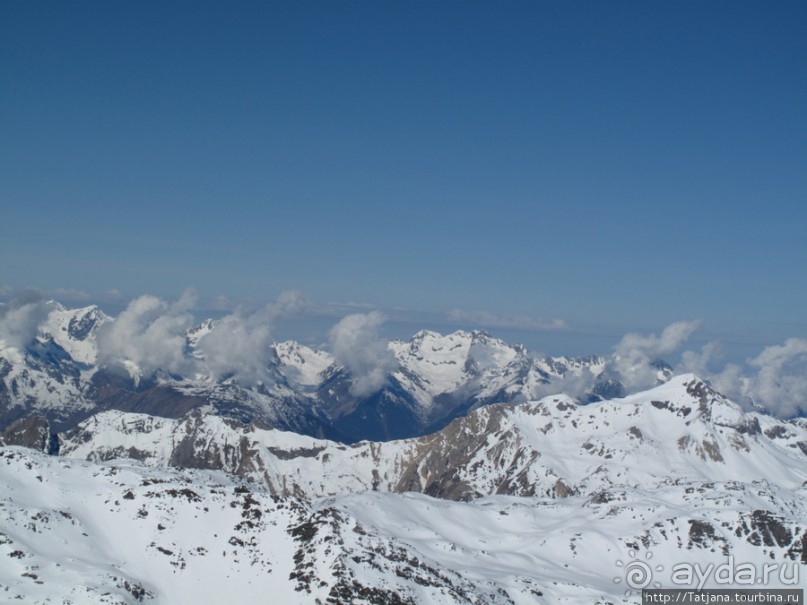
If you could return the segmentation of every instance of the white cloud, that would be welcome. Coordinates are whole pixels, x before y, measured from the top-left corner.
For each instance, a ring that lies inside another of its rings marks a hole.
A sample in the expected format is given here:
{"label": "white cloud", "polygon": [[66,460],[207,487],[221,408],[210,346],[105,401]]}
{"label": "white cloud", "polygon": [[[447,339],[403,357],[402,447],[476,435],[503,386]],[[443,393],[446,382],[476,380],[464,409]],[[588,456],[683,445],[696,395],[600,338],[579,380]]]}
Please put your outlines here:
{"label": "white cloud", "polygon": [[736,403],[747,408],[751,408],[751,402],[744,393],[746,385],[750,379],[748,372],[743,369],[740,365],[732,363],[727,365],[720,371],[700,373],[698,375],[708,381],[714,389],[726,396]]}
{"label": "white cloud", "polygon": [[358,397],[369,396],[384,387],[387,383],[389,374],[397,369],[397,361],[386,340],[379,337],[378,330],[385,319],[378,311],[365,314],[352,314],[343,318],[330,330],[330,341],[335,360],[349,371],[352,377],[351,393]]}
{"label": "white cloud", "polygon": [[749,363],[757,372],[741,382],[742,393],[756,403],[762,404],[781,416],[792,416],[807,411],[807,339],[789,338],[783,344],[766,347],[758,357],[749,360]]}
{"label": "white cloud", "polygon": [[41,324],[47,320],[48,316],[54,307],[52,303],[44,300],[39,292],[32,290],[25,290],[16,294],[9,304],[0,307],[0,337],[6,346],[16,348],[22,351],[34,340]]}
{"label": "white cloud", "polygon": [[453,323],[469,324],[492,328],[521,329],[539,331],[560,331],[569,329],[568,323],[561,319],[545,319],[519,315],[498,315],[485,311],[479,311],[459,309],[453,309],[448,314],[448,320]]}
{"label": "white cloud", "polygon": [[150,295],[141,296],[131,302],[119,316],[99,329],[97,340],[99,364],[116,364],[130,367],[134,363],[145,376],[161,369],[185,376],[200,374],[219,379],[233,377],[243,384],[252,386],[267,379],[267,368],[273,357],[271,329],[276,319],[305,310],[308,303],[300,292],[284,292],[272,303],[253,313],[238,310],[215,321],[213,330],[198,339],[197,346],[198,358],[187,355],[186,333],[195,323],[193,313],[198,301],[195,291],[189,289],[173,304]]}
{"label": "white cloud", "polygon": [[709,343],[698,353],[688,351],[683,354],[679,370],[693,372],[710,381],[714,388],[749,409],[754,404],[762,405],[778,416],[791,417],[807,411],[807,339],[791,338],[780,345],[768,346],[757,356],[748,360],[745,367],[738,364],[727,364],[721,368],[717,368],[717,362],[721,361],[721,346],[717,343]]}
{"label": "white cloud", "polygon": [[191,361],[185,355],[185,334],[193,324],[193,315],[189,312],[194,308],[197,299],[195,291],[187,289],[176,303],[169,304],[152,295],[144,295],[134,299],[118,317],[99,328],[97,338],[99,363],[103,365],[133,363],[137,365],[144,374],[149,374],[158,369],[184,374],[191,369]]}
{"label": "white cloud", "polygon": [[693,373],[701,377],[709,377],[712,373],[711,368],[719,361],[723,359],[723,347],[719,342],[713,341],[703,346],[700,352],[692,351],[685,351],[681,356],[681,361],[676,369],[682,373]]}
{"label": "white cloud", "polygon": [[[183,376],[203,375],[218,379],[233,377],[247,386],[268,380],[268,368],[273,361],[272,334],[275,323],[282,318],[312,310],[304,294],[294,291],[280,293],[276,301],[252,313],[238,309],[216,321],[212,331],[198,339],[197,356],[187,355],[186,331],[195,324],[193,313],[198,301],[194,290],[188,290],[173,304],[148,295],[134,299],[116,319],[99,327],[97,337],[99,364],[136,365],[145,376],[160,368]],[[655,386],[659,372],[651,363],[659,359],[673,364],[677,372],[693,372],[710,381],[715,388],[748,408],[754,403],[766,406],[772,412],[785,418],[807,412],[807,339],[793,338],[767,348],[743,365],[724,364],[721,344],[712,341],[698,350],[679,351],[686,340],[699,328],[700,321],[683,321],[670,324],[659,335],[625,334],[605,363],[605,376],[622,382],[627,394]],[[368,396],[383,388],[398,365],[387,341],[378,334],[385,317],[377,311],[347,315],[330,330],[330,342],[336,361],[347,369],[352,377],[351,392],[357,396]],[[0,337],[4,346],[23,349],[31,343],[55,306],[34,289],[16,292],[10,302],[0,305]],[[563,320],[542,320],[520,316],[499,316],[487,312],[456,309],[449,315],[452,321],[499,327],[530,329],[566,329]],[[587,371],[567,374],[548,385],[539,385],[531,395],[535,397],[562,392],[580,398],[591,392],[598,377]],[[85,298],[85,292],[61,291],[76,298]],[[220,300],[221,307],[229,306],[229,301]],[[116,290],[107,295],[121,296]]]}
{"label": "white cloud", "polygon": [[657,369],[653,367],[652,363],[676,352],[684,342],[700,326],[700,321],[681,321],[669,325],[662,332],[660,336],[631,333],[625,335],[615,347],[614,354],[607,364],[607,371],[611,372],[622,381],[626,391],[631,392],[655,386],[657,379]]}
{"label": "white cloud", "polygon": [[266,379],[266,369],[272,358],[270,324],[268,314],[264,312],[247,315],[237,311],[214,322],[213,330],[200,339],[196,348],[203,356],[202,367],[205,373],[219,379],[233,377],[245,384],[256,384]]}
{"label": "white cloud", "polygon": [[199,339],[196,350],[204,357],[199,363],[198,371],[219,379],[232,377],[246,385],[255,385],[267,380],[267,368],[273,360],[273,350],[272,327],[278,319],[302,312],[310,306],[304,295],[297,291],[285,291],[280,294],[276,301],[253,313],[248,313],[240,309],[214,322],[213,330]]}
{"label": "white cloud", "polygon": [[[554,378],[547,384],[537,385],[530,395],[536,398],[562,393],[578,399],[583,399],[591,394],[598,381],[604,378],[620,382],[628,395],[655,386],[659,380],[658,369],[652,363],[656,361],[672,361],[665,357],[676,353],[683,343],[700,325],[700,321],[680,321],[667,326],[660,335],[645,335],[634,333],[626,334],[614,348],[614,353],[607,358],[601,375],[596,375],[587,369],[579,370],[571,370],[561,377]],[[693,371],[689,366],[705,367],[707,357],[718,354],[716,345],[706,349],[702,355],[690,352],[684,353],[683,357],[687,360],[687,368],[681,371]]]}
{"label": "white cloud", "polygon": [[581,372],[568,372],[562,377],[553,379],[550,383],[537,385],[530,394],[533,398],[538,399],[550,395],[565,394],[577,399],[581,400],[591,393],[596,383],[596,375],[588,371]]}

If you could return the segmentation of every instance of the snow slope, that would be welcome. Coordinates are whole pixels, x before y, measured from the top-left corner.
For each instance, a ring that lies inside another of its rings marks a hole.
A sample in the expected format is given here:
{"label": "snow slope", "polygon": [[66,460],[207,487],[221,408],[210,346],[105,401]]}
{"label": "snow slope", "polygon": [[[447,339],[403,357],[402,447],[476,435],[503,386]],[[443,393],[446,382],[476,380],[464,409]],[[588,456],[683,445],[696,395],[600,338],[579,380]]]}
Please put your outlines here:
{"label": "snow slope", "polygon": [[364,442],[350,446],[237,422],[198,412],[177,420],[114,412],[98,414],[61,436],[61,455],[96,460],[130,456],[154,465],[223,469],[259,481],[274,493],[312,498],[371,489],[392,492],[414,491],[457,500],[497,494],[557,497],[579,494],[590,495],[615,486],[650,489],[681,481],[767,481],[794,490],[807,481],[807,421],[781,421],[755,413],[747,413],[692,375],[682,375],[655,389],[623,399],[580,406],[562,395],[524,404],[484,406],[434,434],[413,439],[379,443]]}
{"label": "snow slope", "polygon": [[[306,502],[293,497],[274,497],[258,484],[243,482],[222,472],[148,467],[134,461],[89,462],[48,456],[27,448],[0,447],[0,574],[0,601],[27,603],[125,603],[186,604],[271,601],[290,605],[315,603],[486,604],[639,603],[637,592],[627,583],[626,564],[653,556],[653,581],[672,588],[672,566],[680,561],[713,569],[730,559],[760,569],[772,563],[785,571],[773,576],[767,586],[804,587],[807,537],[805,487],[789,490],[764,482],[681,482],[650,491],[625,488],[561,499],[493,495],[470,502],[454,502],[411,493],[360,492]],[[716,587],[717,578],[709,576],[704,586]]]}
{"label": "snow slope", "polygon": [[143,326],[129,326],[129,316],[113,339],[110,335],[121,318],[111,318],[94,306],[68,310],[52,300],[45,305],[35,338],[22,348],[10,346],[0,333],[0,430],[23,415],[44,415],[58,430],[71,427],[94,412],[115,409],[178,417],[192,409],[211,405],[222,415],[245,420],[254,419],[290,430],[352,442],[364,439],[387,440],[428,434],[479,406],[537,399],[548,391],[547,385],[557,380],[580,376],[582,384],[593,385],[589,398],[597,399],[621,393],[621,386],[602,379],[607,362],[601,358],[533,358],[522,345],[513,346],[482,331],[460,331],[445,335],[423,330],[408,340],[391,341],[388,346],[395,358],[379,391],[357,395],[352,388],[355,377],[329,353],[293,342],[255,342],[256,349],[236,364],[250,366],[244,377],[228,366],[229,352],[222,352],[234,338],[245,338],[248,333],[228,334],[234,322],[208,319],[171,338],[170,367],[150,367],[153,354],[144,356],[138,347],[137,329],[146,329],[148,347],[161,331],[142,318]]}
{"label": "snow slope", "polygon": [[362,526],[345,508],[321,504],[315,507],[292,498],[277,499],[258,487],[240,483],[221,473],[148,468],[128,462],[98,464],[48,457],[32,450],[0,447],[0,481],[6,488],[0,498],[0,601],[24,603],[150,603],[172,605],[236,602],[272,602],[288,604],[333,603],[479,603],[512,603],[493,583],[467,580],[461,572],[443,568],[391,534]]}

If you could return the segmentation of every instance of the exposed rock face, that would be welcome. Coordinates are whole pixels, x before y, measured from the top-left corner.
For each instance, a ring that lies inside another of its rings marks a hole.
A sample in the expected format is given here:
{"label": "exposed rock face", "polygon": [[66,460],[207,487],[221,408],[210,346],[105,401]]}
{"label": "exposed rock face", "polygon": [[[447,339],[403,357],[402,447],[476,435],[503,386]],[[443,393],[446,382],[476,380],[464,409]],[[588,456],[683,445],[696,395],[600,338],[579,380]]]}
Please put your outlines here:
{"label": "exposed rock face", "polygon": [[[803,563],[807,560],[807,457],[800,444],[807,442],[807,423],[748,414],[692,376],[679,376],[648,392],[583,406],[562,395],[517,405],[490,405],[479,408],[432,435],[406,440],[347,445],[286,432],[253,421],[246,423],[196,408],[178,420],[118,411],[98,413],[62,435],[59,458],[13,447],[0,453],[0,471],[26,477],[26,489],[42,497],[64,474],[88,472],[100,491],[82,489],[74,498],[90,498],[93,510],[149,534],[138,547],[146,552],[146,565],[164,560],[171,572],[161,590],[171,592],[176,575],[197,573],[190,557],[215,556],[218,567],[238,559],[240,568],[227,568],[229,574],[243,573],[243,562],[267,576],[284,559],[282,579],[291,583],[290,603],[343,601],[419,603],[420,590],[430,589],[438,603],[613,602],[615,563],[627,550],[669,561],[698,561],[702,569],[733,556],[754,562]],[[14,527],[58,526],[92,552],[83,521],[41,505],[28,514],[26,498],[10,499],[1,492]],[[0,538],[0,551],[26,559],[25,573],[47,573],[48,582],[62,571],[45,564],[48,541],[35,548]],[[471,579],[455,569],[497,570],[526,561],[530,569],[504,581]],[[136,574],[122,578],[136,594],[157,594],[157,587]],[[196,518],[217,525],[204,547],[189,528]],[[593,574],[594,555],[614,554]],[[577,586],[582,576],[598,584],[594,588]],[[543,576],[534,571],[536,565],[550,568]],[[281,546],[269,557],[266,544]]]}
{"label": "exposed rock face", "polygon": [[[179,603],[267,602],[301,605],[312,603],[369,603],[379,605],[413,605],[424,602],[446,605],[513,605],[513,601],[498,583],[472,579],[424,554],[394,534],[361,522],[343,506],[317,506],[291,497],[281,498],[232,477],[198,471],[147,468],[139,465],[91,464],[47,456],[24,450],[0,449],[0,484],[10,486],[0,492],[0,574],[5,592],[21,602],[150,603],[157,605]],[[54,547],[70,539],[69,549]]]}
{"label": "exposed rock face", "polygon": [[23,446],[47,453],[59,453],[57,448],[54,452],[54,447],[57,447],[57,440],[51,436],[49,425],[46,419],[40,416],[32,416],[17,420],[7,427],[0,435],[0,446],[9,445]]}
{"label": "exposed rock face", "polygon": [[[194,409],[212,406],[218,414],[246,422],[256,420],[299,433],[351,443],[363,440],[384,441],[425,435],[440,429],[478,407],[538,398],[549,381],[573,374],[594,385],[584,400],[595,401],[623,394],[620,382],[603,374],[605,359],[597,357],[573,358],[535,358],[521,345],[511,345],[482,331],[460,331],[446,335],[423,330],[408,340],[390,341],[389,352],[395,357],[381,388],[375,392],[356,395],[352,388],[354,377],[327,352],[315,350],[292,341],[267,344],[261,380],[241,384],[236,376],[215,374],[205,369],[203,339],[223,326],[211,319],[185,331],[183,376],[164,368],[146,368],[134,359],[110,357],[99,350],[98,337],[114,320],[95,306],[69,310],[54,302],[35,339],[22,348],[0,346],[0,430],[18,418],[36,414],[46,417],[54,431],[66,431],[93,414],[110,409],[179,418]],[[657,367],[659,381],[669,378],[666,368]]]}
{"label": "exposed rock face", "polygon": [[[807,502],[803,488],[786,489],[765,481],[675,481],[648,487],[615,486],[586,496],[570,495],[557,479],[555,498],[520,498],[492,496],[469,502],[454,502],[411,493],[395,494],[367,491],[311,501],[269,493],[262,485],[222,473],[200,470],[151,467],[131,460],[96,463],[47,455],[25,448],[0,446],[0,557],[0,576],[14,598],[105,604],[113,597],[124,603],[226,602],[237,594],[239,602],[262,602],[268,593],[279,602],[297,605],[313,603],[414,603],[497,605],[520,603],[564,604],[624,602],[624,588],[613,581],[625,572],[615,563],[632,557],[664,564],[656,580],[666,581],[674,562],[685,561],[713,570],[733,556],[736,563],[774,564],[795,579],[805,561]],[[326,453],[306,444],[295,459],[321,462]],[[275,446],[286,455],[293,453],[293,442],[275,439]],[[140,430],[153,433],[163,430],[156,424],[141,423]],[[259,436],[261,429],[238,426],[245,436]],[[346,447],[344,452],[362,451],[372,460],[381,453]],[[218,438],[235,436],[218,426]]]}
{"label": "exposed rock face", "polygon": [[[663,485],[671,481],[758,481],[775,477],[780,485],[799,486],[807,477],[807,458],[798,445],[807,439],[807,430],[798,423],[785,423],[742,411],[717,393],[710,397],[702,411],[697,411],[701,395],[691,393],[695,377],[682,377],[649,392],[624,399],[582,406],[565,397],[550,397],[535,403],[485,406],[457,420],[432,435],[394,442],[363,442],[349,446],[269,429],[253,422],[245,424],[195,410],[179,421],[110,411],[96,416],[62,436],[62,455],[99,460],[128,456],[156,465],[225,470],[265,484],[273,493],[316,497],[357,491],[419,492],[444,499],[467,500],[494,494],[564,498],[576,495],[592,495],[619,485],[642,486]],[[749,433],[744,428],[758,422],[761,430]]]}

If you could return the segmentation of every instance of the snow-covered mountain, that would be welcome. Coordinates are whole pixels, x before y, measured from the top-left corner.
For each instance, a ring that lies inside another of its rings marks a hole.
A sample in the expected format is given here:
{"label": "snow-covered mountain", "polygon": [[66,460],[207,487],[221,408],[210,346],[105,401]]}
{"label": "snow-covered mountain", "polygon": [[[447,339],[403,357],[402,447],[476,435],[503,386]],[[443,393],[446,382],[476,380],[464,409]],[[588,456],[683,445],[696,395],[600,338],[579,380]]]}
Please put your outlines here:
{"label": "snow-covered mountain", "polygon": [[[446,426],[451,420],[483,405],[538,399],[552,381],[577,375],[593,385],[585,401],[621,394],[620,387],[607,377],[604,358],[533,358],[523,346],[512,346],[481,331],[460,331],[447,335],[422,330],[409,340],[390,342],[388,348],[395,360],[383,384],[373,392],[355,393],[353,374],[330,353],[291,341],[258,343],[253,357],[230,360],[234,340],[251,338],[249,331],[238,331],[225,320],[207,320],[187,330],[181,338],[180,350],[172,355],[163,354],[157,334],[160,320],[155,320],[143,331],[115,329],[116,322],[136,320],[110,317],[94,306],[71,310],[51,301],[35,335],[23,346],[0,339],[0,430],[17,419],[34,414],[45,416],[55,431],[64,430],[97,412],[111,409],[178,418],[193,409],[214,409],[216,414],[248,422],[253,420],[282,429],[349,442],[365,439],[384,440],[424,435]],[[250,380],[220,368],[240,365],[251,367]],[[146,345],[156,353],[154,358],[141,354]],[[659,370],[659,381],[669,378],[669,373]],[[108,352],[110,342],[114,343],[114,355]],[[166,344],[176,346],[175,335]],[[138,349],[130,340],[139,339]]]}
{"label": "snow-covered mountain", "polygon": [[[534,402],[482,406],[432,435],[399,441],[342,444],[228,419],[198,409],[177,420],[117,411],[97,413],[60,437],[60,457],[10,445],[0,452],[0,556],[0,582],[9,598],[32,603],[57,598],[89,603],[190,603],[272,598],[283,603],[474,603],[483,604],[638,603],[638,587],[627,572],[642,563],[659,586],[695,588],[701,581],[694,575],[688,584],[671,572],[680,563],[706,571],[703,587],[723,587],[714,569],[729,562],[755,569],[752,585],[762,580],[763,566],[773,566],[764,587],[806,587],[807,553],[807,421],[784,421],[744,411],[692,375],[683,375],[644,393],[582,406],[564,396],[550,396]],[[5,444],[27,442],[43,450],[43,423],[19,422],[4,433]]]}
{"label": "snow-covered mountain", "polygon": [[71,419],[85,417],[95,409],[95,404],[84,394],[95,370],[94,365],[96,355],[95,330],[109,319],[96,307],[68,310],[58,305],[54,305],[45,322],[40,328],[39,334],[25,347],[6,346],[0,339],[0,427],[5,426],[15,419],[34,413],[45,415],[55,424],[62,422],[70,423]]}
{"label": "snow-covered mountain", "polygon": [[5,486],[0,503],[0,600],[23,603],[154,603],[167,604],[243,602],[314,603],[513,603],[494,582],[467,577],[429,558],[396,535],[363,523],[338,503],[308,503],[292,498],[276,498],[259,488],[238,481],[222,473],[147,468],[130,462],[99,465],[52,457],[20,448],[0,448],[0,482]]}
{"label": "snow-covered mountain", "polygon": [[[770,576],[753,575],[750,585],[805,587],[807,573],[807,421],[746,412],[691,373],[674,377],[669,367],[646,356],[624,358],[621,365],[641,363],[643,381],[656,387],[626,396],[615,358],[540,358],[478,330],[444,335],[427,331],[374,348],[384,372],[370,381],[374,388],[355,388],[368,361],[291,342],[271,343],[265,325],[246,316],[204,321],[191,328],[183,307],[145,298],[126,317],[110,318],[94,306],[72,310],[47,302],[10,327],[6,309],[0,346],[0,602],[197,603],[267,599],[284,603],[477,604],[637,603],[636,566],[653,576],[645,586],[720,587],[715,570],[736,564]],[[686,582],[671,572],[683,563],[701,571]],[[554,393],[574,384],[577,398]]]}
{"label": "snow-covered mountain", "polygon": [[[296,343],[282,343],[276,347],[281,353],[281,371],[287,376],[306,376],[306,385],[332,420],[334,427],[350,441],[365,439],[388,440],[430,433],[447,425],[451,420],[483,405],[536,399],[553,380],[572,375],[590,375],[594,388],[586,400],[598,400],[596,377],[603,371],[605,360],[599,357],[575,358],[533,358],[522,345],[511,345],[482,331],[459,331],[446,335],[422,330],[408,340],[393,340],[388,344],[396,360],[396,369],[390,373],[385,385],[371,395],[356,395],[351,391],[352,379],[351,373],[325,352],[315,350]],[[660,379],[669,378],[662,373]]]}
{"label": "snow-covered mountain", "polygon": [[[55,431],[68,428],[98,411],[109,409],[140,412],[168,417],[180,417],[192,409],[204,408],[224,416],[250,421],[255,420],[278,427],[314,435],[338,437],[315,400],[295,390],[276,369],[277,363],[267,367],[267,376],[273,378],[261,384],[243,385],[234,380],[222,380],[202,375],[184,376],[162,369],[146,374],[134,361],[126,360],[119,364],[99,363],[97,337],[100,329],[114,321],[95,306],[71,310],[50,302],[50,312],[35,336],[25,348],[0,345],[0,429],[17,419],[32,415],[45,416]],[[195,346],[202,335],[214,329],[215,323],[207,320],[186,334],[186,354],[190,360],[198,355]]]}
{"label": "snow-covered mountain", "polygon": [[350,446],[235,421],[196,411],[178,420],[110,411],[95,415],[60,437],[60,455],[100,461],[124,457],[138,459],[149,465],[220,469],[263,484],[274,494],[314,498],[370,490],[390,492],[420,492],[447,499],[466,500],[496,494],[549,497],[592,496],[616,486],[651,489],[680,481],[737,481],[745,483],[766,480],[788,489],[798,489],[807,479],[807,420],[780,421],[757,413],[747,413],[692,375],[681,375],[652,390],[621,399],[580,406],[565,396],[552,396],[533,403],[483,406],[429,436],[390,442],[361,442]]}

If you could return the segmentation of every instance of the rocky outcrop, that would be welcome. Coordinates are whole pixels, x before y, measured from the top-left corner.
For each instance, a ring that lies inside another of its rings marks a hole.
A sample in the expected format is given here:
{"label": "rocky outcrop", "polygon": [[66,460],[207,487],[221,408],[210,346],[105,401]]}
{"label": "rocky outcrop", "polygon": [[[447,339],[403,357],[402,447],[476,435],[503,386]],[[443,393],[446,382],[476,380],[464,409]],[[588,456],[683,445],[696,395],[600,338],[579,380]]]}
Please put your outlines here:
{"label": "rocky outcrop", "polygon": [[0,446],[23,446],[47,453],[58,453],[58,442],[55,436],[50,434],[50,428],[46,419],[41,416],[31,416],[17,420],[7,427],[0,435]]}

